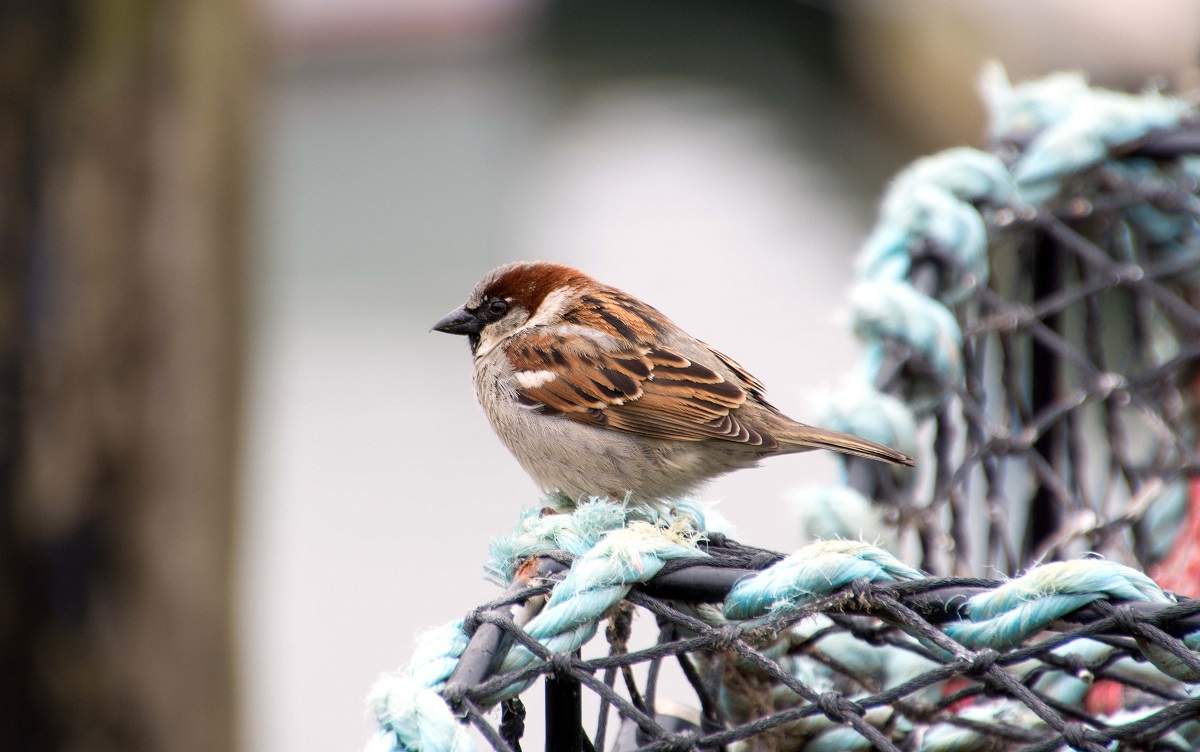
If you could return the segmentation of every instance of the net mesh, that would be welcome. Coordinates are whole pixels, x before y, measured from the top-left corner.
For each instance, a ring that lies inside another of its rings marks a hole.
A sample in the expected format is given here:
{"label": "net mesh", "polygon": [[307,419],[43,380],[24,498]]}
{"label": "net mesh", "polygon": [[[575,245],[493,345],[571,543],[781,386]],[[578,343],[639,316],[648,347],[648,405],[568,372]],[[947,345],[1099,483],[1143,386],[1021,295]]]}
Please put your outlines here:
{"label": "net mesh", "polygon": [[[1200,194],[1191,140],[1166,155],[1140,144],[1067,182],[1056,198],[1034,207],[981,206],[987,220],[990,276],[983,284],[953,254],[929,241],[912,250],[911,284],[931,297],[950,285],[970,291],[951,307],[962,334],[962,378],[952,378],[899,340],[886,341],[875,387],[922,409],[928,478],[906,481],[872,467],[850,465],[849,482],[875,500],[928,577],[909,581],[854,581],[750,620],[727,620],[716,608],[739,578],[778,563],[783,557],[710,534],[701,545],[709,558],[679,560],[637,587],[606,614],[607,656],[584,660],[577,651],[551,651],[519,625],[509,606],[536,602],[558,582],[554,577],[511,588],[502,599],[472,611],[463,629],[470,636],[489,628],[501,645],[521,645],[536,657],[522,668],[469,683],[452,680],[441,695],[497,749],[520,750],[524,716],[519,697],[505,700],[499,722],[482,711],[509,688],[544,676],[551,687],[547,749],[770,750],[1185,750],[1200,748],[1200,643],[1200,602],[1188,598],[1200,585],[1189,478],[1197,471],[1196,365],[1200,356]],[[965,618],[964,604],[1038,562],[1075,557],[1086,551],[1151,572],[1179,598],[1142,601],[1115,596],[1086,598],[1017,637],[971,642],[951,637],[951,626]],[[692,707],[693,714],[664,710],[657,679],[667,662],[679,666],[692,696],[672,699]],[[660,628],[657,644],[631,646],[630,620],[641,610]],[[596,719],[578,719],[577,692],[597,694],[602,709]],[[537,561],[569,568],[572,556],[552,551]],[[1004,144],[995,150],[1011,162],[1020,145]]]}
{"label": "net mesh", "polygon": [[[949,577],[883,584],[858,581],[798,608],[779,609],[766,617],[734,624],[712,620],[697,604],[717,597],[722,588],[707,570],[683,585],[666,580],[688,570],[685,566],[635,589],[607,619],[608,656],[587,660],[571,654],[552,654],[496,608],[548,593],[550,584],[521,590],[472,613],[474,624],[493,624],[542,659],[525,671],[498,675],[471,689],[456,686],[450,697],[497,749],[520,749],[523,713],[519,699],[505,701],[498,728],[479,709],[486,699],[513,682],[543,675],[598,695],[602,706],[594,727],[567,727],[546,749],[565,749],[563,737],[578,749],[661,750],[1008,750],[1103,749],[1190,750],[1200,743],[1200,699],[1192,685],[1171,678],[1146,663],[1145,652],[1156,648],[1178,655],[1200,681],[1200,659],[1180,638],[1200,628],[1200,601],[1130,606],[1101,601],[1072,613],[1040,638],[1007,650],[967,650],[945,634],[944,625],[959,618],[962,600],[996,587],[998,581]],[[695,714],[663,711],[656,699],[658,677],[665,661],[677,664],[693,690]],[[745,548],[716,534],[705,547],[711,558],[698,567],[764,565],[778,555]],[[652,646],[630,650],[630,623],[640,609],[659,625],[659,640]],[[609,727],[610,707],[623,719],[622,734]],[[633,668],[648,665],[644,681],[637,680]]]}
{"label": "net mesh", "polygon": [[[1200,344],[1198,211],[1195,176],[1178,164],[1155,163],[1153,170],[1139,162],[1112,162],[1073,183],[1066,199],[1035,209],[1000,208],[989,214],[991,280],[954,309],[963,335],[963,379],[949,379],[894,343],[878,386],[909,401],[922,398],[913,391],[935,382],[939,396],[930,422],[936,477],[924,493],[883,483],[873,488],[873,497],[886,499],[897,527],[918,539],[922,567],[931,572],[965,574],[982,571],[1013,574],[1038,561],[1088,551],[1147,568],[1162,558],[1161,532],[1139,526],[1148,508],[1161,500],[1179,505],[1198,460],[1195,430],[1195,366]],[[954,255],[928,244],[914,254],[914,282],[934,295],[947,276],[966,275]]]}

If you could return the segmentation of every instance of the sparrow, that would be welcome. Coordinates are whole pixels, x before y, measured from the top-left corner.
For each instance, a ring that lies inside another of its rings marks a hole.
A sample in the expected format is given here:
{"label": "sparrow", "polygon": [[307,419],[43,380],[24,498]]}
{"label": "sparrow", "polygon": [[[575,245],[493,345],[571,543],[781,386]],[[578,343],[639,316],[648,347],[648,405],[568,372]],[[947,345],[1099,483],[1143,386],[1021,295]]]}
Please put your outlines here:
{"label": "sparrow", "polygon": [[464,305],[435,323],[433,331],[466,336],[473,358],[473,391],[496,434],[543,492],[577,501],[589,496],[652,505],[685,497],[710,480],[733,470],[756,466],[762,457],[825,449],[906,466],[915,464],[906,454],[849,434],[806,425],[788,417],[766,401],[764,385],[734,360],[688,334],[653,307],[572,267],[548,262],[513,262],[490,271],[474,288]]}

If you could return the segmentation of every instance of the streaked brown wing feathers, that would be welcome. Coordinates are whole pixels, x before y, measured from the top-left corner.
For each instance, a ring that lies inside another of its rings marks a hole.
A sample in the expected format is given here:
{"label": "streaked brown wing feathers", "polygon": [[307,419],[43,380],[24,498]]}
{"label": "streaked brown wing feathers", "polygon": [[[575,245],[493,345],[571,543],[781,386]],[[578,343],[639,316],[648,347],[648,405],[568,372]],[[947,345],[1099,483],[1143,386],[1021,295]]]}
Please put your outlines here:
{"label": "streaked brown wing feathers", "polygon": [[764,384],[731,358],[705,343],[701,343],[742,381],[748,392],[760,401],[765,403],[765,396],[766,388]]}
{"label": "streaked brown wing feathers", "polygon": [[767,447],[777,446],[773,439],[746,426],[737,419],[736,410],[747,400],[747,390],[711,369],[668,349],[642,345],[624,349],[609,347],[591,337],[569,331],[549,333],[535,331],[524,334],[507,350],[516,374],[519,397],[524,405],[551,411],[580,422],[660,438],[691,441],[718,439]]}

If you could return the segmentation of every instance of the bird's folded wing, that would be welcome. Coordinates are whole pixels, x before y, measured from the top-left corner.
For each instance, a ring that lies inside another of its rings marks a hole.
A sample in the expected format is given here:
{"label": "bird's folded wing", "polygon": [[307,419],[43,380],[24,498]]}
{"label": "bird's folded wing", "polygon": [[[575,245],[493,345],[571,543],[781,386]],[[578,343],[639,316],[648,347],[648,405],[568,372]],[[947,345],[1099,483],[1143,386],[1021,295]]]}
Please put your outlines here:
{"label": "bird's folded wing", "polygon": [[744,387],[710,368],[667,348],[644,344],[623,343],[612,338],[589,336],[566,327],[541,327],[515,336],[505,349],[515,373],[519,399],[527,407],[592,425],[659,438],[690,441],[719,439],[772,449],[778,445],[770,435],[744,424],[736,410],[746,402],[749,389],[756,393],[762,386],[756,381]]}

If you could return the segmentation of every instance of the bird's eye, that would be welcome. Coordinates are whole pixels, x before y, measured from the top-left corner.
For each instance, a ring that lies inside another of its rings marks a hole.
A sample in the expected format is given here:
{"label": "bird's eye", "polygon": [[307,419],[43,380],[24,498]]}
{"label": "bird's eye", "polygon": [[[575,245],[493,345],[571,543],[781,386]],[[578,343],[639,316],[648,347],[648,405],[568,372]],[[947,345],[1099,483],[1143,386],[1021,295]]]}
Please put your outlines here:
{"label": "bird's eye", "polygon": [[497,298],[490,301],[488,308],[490,314],[497,317],[501,316],[508,311],[509,305],[506,300]]}

